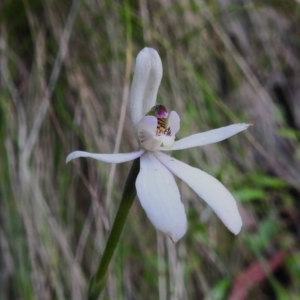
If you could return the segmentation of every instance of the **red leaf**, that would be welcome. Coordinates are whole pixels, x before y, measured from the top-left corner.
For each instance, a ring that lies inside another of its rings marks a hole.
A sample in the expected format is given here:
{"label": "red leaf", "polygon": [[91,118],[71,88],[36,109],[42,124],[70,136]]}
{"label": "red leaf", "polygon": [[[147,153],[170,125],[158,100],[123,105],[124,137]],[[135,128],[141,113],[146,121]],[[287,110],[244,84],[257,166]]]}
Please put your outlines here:
{"label": "red leaf", "polygon": [[228,300],[241,300],[246,299],[248,292],[256,286],[267,278],[270,273],[274,272],[283,262],[286,256],[285,252],[278,251],[263,265],[259,262],[255,262],[251,264],[248,268],[243,271],[235,278]]}

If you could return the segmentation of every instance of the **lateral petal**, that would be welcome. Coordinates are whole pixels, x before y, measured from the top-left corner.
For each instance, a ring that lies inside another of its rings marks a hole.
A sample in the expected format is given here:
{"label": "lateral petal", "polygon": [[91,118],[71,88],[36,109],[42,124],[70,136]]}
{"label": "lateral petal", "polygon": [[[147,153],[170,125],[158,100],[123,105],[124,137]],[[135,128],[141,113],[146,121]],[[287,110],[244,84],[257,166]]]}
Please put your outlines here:
{"label": "lateral petal", "polygon": [[172,135],[176,135],[180,128],[180,118],[176,111],[171,111],[169,116],[168,119],[167,124],[167,128],[171,127],[170,128],[171,132]]}
{"label": "lateral petal", "polygon": [[173,176],[166,167],[159,162],[152,153],[147,152],[140,158],[140,172],[136,181],[137,194],[141,204],[150,220],[155,227],[171,238],[175,243],[185,234],[187,227],[187,221],[184,207],[180,199],[179,191],[177,185]]}
{"label": "lateral petal", "polygon": [[[228,138],[248,128],[251,124],[242,123],[240,124],[234,124],[205,132],[200,133],[191,135],[185,138],[179,140],[175,142],[171,150],[177,150],[185,149],[200,146],[202,146],[218,142]],[[171,149],[164,149],[162,147],[158,149],[162,151],[170,150]]]}
{"label": "lateral petal", "polygon": [[152,151],[157,149],[162,143],[162,141],[156,135],[157,126],[158,122],[156,117],[152,116],[144,116],[138,124],[138,137],[141,144],[146,150]]}
{"label": "lateral petal", "polygon": [[79,157],[87,157],[96,159],[104,162],[113,163],[120,163],[133,160],[141,156],[145,151],[143,150],[139,150],[139,151],[127,153],[108,154],[88,153],[90,152],[80,151],[75,151],[69,154],[66,159],[66,163],[67,163],[72,160]]}
{"label": "lateral petal", "polygon": [[235,200],[229,191],[215,178],[199,169],[192,167],[174,158],[159,152],[156,152],[156,157],[166,168],[186,183],[211,207],[229,230],[235,234],[237,234],[241,231],[242,221]]}

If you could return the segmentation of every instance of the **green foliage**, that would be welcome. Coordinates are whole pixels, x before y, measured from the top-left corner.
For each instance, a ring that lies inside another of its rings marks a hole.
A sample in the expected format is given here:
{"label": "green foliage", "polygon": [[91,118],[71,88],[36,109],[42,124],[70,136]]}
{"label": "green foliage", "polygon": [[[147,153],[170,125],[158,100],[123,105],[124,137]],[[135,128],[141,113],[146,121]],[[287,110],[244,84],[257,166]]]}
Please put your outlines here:
{"label": "green foliage", "polygon": [[267,195],[265,191],[262,189],[244,188],[239,190],[234,193],[235,198],[239,199],[240,201],[245,202],[255,200],[265,200]]}
{"label": "green foliage", "polygon": [[247,235],[246,238],[247,244],[250,250],[255,254],[261,253],[270,245],[276,234],[278,229],[278,225],[275,221],[271,219],[267,219],[259,224],[259,229],[258,227],[257,233]]}
{"label": "green foliage", "polygon": [[205,300],[212,299],[216,300],[220,300],[224,299],[224,295],[226,295],[228,290],[230,286],[230,281],[226,278],[224,279],[222,279],[212,288],[209,296],[205,298]]}

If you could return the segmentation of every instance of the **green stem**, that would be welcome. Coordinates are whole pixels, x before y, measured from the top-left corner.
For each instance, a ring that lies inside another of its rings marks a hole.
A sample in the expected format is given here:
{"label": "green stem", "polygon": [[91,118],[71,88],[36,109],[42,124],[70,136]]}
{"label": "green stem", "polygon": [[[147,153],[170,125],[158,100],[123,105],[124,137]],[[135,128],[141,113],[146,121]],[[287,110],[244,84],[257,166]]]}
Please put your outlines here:
{"label": "green stem", "polygon": [[140,167],[139,165],[140,159],[138,158],[134,160],[134,161],[125,183],[121,201],[115,219],[110,235],[108,239],[107,244],[100,262],[96,272],[90,281],[88,295],[88,300],[97,300],[106,283],[108,271],[109,264],[113,255],[120,238],[123,229],[130,209],[135,198],[136,194],[135,182],[139,172]]}

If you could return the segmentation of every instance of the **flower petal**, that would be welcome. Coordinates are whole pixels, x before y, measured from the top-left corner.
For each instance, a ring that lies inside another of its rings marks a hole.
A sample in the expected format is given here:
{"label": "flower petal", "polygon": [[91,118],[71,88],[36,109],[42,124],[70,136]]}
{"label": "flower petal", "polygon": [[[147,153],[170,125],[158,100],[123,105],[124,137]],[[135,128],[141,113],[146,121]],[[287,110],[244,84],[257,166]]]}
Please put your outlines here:
{"label": "flower petal", "polygon": [[158,160],[165,166],[175,175],[177,176],[191,187],[215,212],[231,232],[237,234],[241,231],[242,221],[235,200],[229,191],[215,178],[199,169],[192,167],[169,156],[160,152],[156,152],[155,154]]}
{"label": "flower petal", "polygon": [[[248,128],[251,124],[241,123],[243,124],[235,124],[220,128],[201,133],[191,135],[185,138],[179,140],[174,143],[174,145],[171,150],[178,150],[195,147],[198,146],[202,146],[218,142],[228,138]],[[167,149],[159,148],[159,150],[165,151],[171,149]]]}
{"label": "flower petal", "polygon": [[156,117],[152,116],[144,116],[138,125],[138,137],[141,144],[146,150],[152,151],[157,149],[162,143],[158,137],[156,137],[157,126],[158,122]]}
{"label": "flower petal", "polygon": [[133,160],[141,156],[145,151],[143,150],[139,150],[139,151],[128,153],[107,154],[102,154],[92,153],[81,151],[75,151],[69,154],[66,159],[66,163],[67,163],[72,160],[79,157],[88,157],[96,159],[104,162],[113,163],[120,163]]}
{"label": "flower petal", "polygon": [[133,80],[130,95],[131,117],[133,125],[135,129],[139,122],[146,113],[155,105],[158,89],[161,81],[162,75],[162,64],[159,55],[155,49],[151,48],[145,48],[140,51],[136,59],[136,62]]}
{"label": "flower petal", "polygon": [[176,135],[180,128],[180,118],[176,111],[171,111],[168,118],[167,124],[167,128],[171,127],[170,128],[171,132],[172,135]]}
{"label": "flower petal", "polygon": [[178,188],[173,176],[155,157],[152,153],[147,152],[140,158],[140,172],[136,181],[137,194],[142,206],[153,225],[159,230],[163,232],[171,238],[175,242],[179,240],[185,233],[187,228],[187,221],[183,204],[181,202]]}
{"label": "flower petal", "polygon": [[144,116],[141,120],[138,125],[138,131],[139,135],[143,135],[150,136],[152,137],[156,135],[157,127],[158,122],[156,117],[152,116]]}

